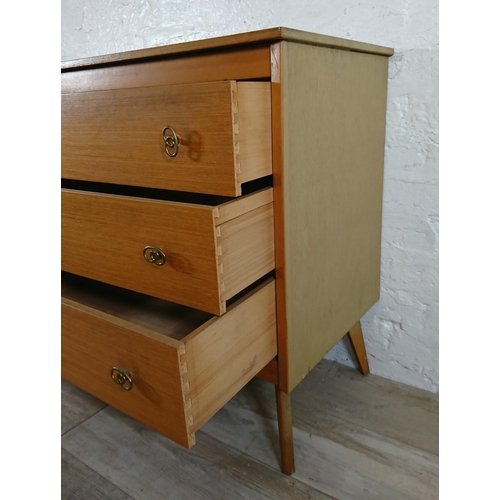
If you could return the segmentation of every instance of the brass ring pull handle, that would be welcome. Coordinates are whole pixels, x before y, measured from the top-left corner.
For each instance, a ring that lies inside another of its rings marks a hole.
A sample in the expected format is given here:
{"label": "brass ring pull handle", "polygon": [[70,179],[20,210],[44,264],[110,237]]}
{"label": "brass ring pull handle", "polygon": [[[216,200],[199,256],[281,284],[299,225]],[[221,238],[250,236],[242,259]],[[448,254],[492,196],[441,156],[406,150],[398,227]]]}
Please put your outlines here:
{"label": "brass ring pull handle", "polygon": [[[163,128],[162,134],[164,143],[164,147],[165,151],[169,157],[173,157],[177,156],[179,148],[181,141],[181,137],[177,135],[173,128],[171,126],[167,126]],[[165,134],[168,130],[169,134]]]}
{"label": "brass ring pull handle", "polygon": [[129,391],[133,388],[132,375],[128,370],[123,370],[117,367],[112,367],[110,374],[113,381],[117,384],[121,386],[124,390]]}
{"label": "brass ring pull handle", "polygon": [[143,257],[148,263],[152,263],[158,266],[162,266],[165,262],[165,254],[161,248],[153,246],[146,246],[143,250]]}

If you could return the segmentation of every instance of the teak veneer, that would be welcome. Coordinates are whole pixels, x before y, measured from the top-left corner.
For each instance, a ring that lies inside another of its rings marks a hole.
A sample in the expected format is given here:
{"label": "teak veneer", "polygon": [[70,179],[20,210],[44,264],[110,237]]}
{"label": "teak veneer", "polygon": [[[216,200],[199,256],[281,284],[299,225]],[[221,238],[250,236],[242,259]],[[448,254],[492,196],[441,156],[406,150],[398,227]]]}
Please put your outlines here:
{"label": "teak veneer", "polygon": [[389,48],[284,28],[273,29],[66,62],[62,65],[62,262],[63,274],[62,353],[63,377],[188,448],[195,443],[194,433],[255,375],[275,384],[283,473],[294,472],[291,391],[347,332],[362,373],[370,372],[359,320],[379,298],[382,194],[388,58],[394,52]]}

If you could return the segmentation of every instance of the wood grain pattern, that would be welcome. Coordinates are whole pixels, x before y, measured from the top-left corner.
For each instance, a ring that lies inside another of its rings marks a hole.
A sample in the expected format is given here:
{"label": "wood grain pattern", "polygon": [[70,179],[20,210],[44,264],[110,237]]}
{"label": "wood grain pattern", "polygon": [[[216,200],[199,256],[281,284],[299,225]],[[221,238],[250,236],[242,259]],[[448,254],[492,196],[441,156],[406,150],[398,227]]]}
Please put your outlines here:
{"label": "wood grain pattern", "polygon": [[252,194],[252,196],[246,196],[243,198],[234,199],[218,205],[216,210],[215,221],[216,226],[219,226],[224,223],[234,219],[246,213],[256,209],[262,206],[273,202],[273,189],[265,188]]}
{"label": "wood grain pattern", "polygon": [[74,65],[75,71],[66,71],[61,74],[61,81],[62,93],[156,86],[175,84],[185,84],[229,80],[245,80],[261,78],[268,78],[270,74],[269,61],[269,49],[266,45],[253,47],[179,56],[172,56],[166,59],[153,60],[145,58],[137,63],[97,67],[88,68],[87,63],[93,58],[76,61]]}
{"label": "wood grain pattern", "polygon": [[234,141],[234,161],[236,168],[238,185],[245,182],[272,174],[271,125],[271,105],[270,84],[262,82],[232,82],[233,123]]}
{"label": "wood grain pattern", "polygon": [[274,254],[273,213],[273,204],[269,203],[218,226],[217,231],[217,241],[220,269],[219,279],[221,284],[222,294],[222,300],[228,300],[242,290],[253,283],[258,278],[272,271],[275,267]]}
{"label": "wood grain pattern", "polygon": [[282,40],[288,40],[308,44],[384,55],[389,56],[393,54],[393,49],[371,44],[298,30],[285,27],[275,27],[271,28],[233,35],[212,38],[131,51],[122,53],[98,56],[72,61],[62,62],[62,69],[68,69],[88,65],[109,64],[115,62],[133,61],[140,59],[177,54],[184,54],[194,51],[204,51],[208,49],[220,48],[267,42],[274,42]]}
{"label": "wood grain pattern", "polygon": [[[178,85],[67,94],[62,96],[62,178],[233,196],[241,195],[241,183],[271,174],[270,88],[267,82],[217,82],[189,85]],[[162,131],[168,124],[181,138],[178,155],[173,159],[165,153]]]}
{"label": "wood grain pattern", "polygon": [[186,352],[183,358],[187,364],[185,378],[188,383],[186,398],[192,402],[189,413],[193,418],[192,430],[196,431],[211,417],[272,359],[277,355],[274,290],[274,279],[263,284],[231,306],[222,317],[213,320],[185,338]]}
{"label": "wood grain pattern", "polygon": [[283,189],[281,199],[275,191],[275,205],[282,199],[284,204],[286,313],[287,317],[287,391],[292,390],[316,364],[345,334],[348,329],[378,300],[380,285],[381,222],[387,79],[387,57],[284,42],[282,49],[282,96],[284,163],[282,184],[274,190]]}
{"label": "wood grain pattern", "polygon": [[[183,445],[190,448],[194,443],[194,438],[188,430],[184,405],[183,385],[181,377],[180,356],[184,350],[184,344],[124,321],[119,321],[111,315],[97,311],[63,297],[61,326],[62,336],[62,374],[63,378],[123,412]],[[112,367],[118,367],[131,372],[133,380],[133,390],[126,391],[111,380],[110,371]]]}
{"label": "wood grain pattern", "polygon": [[[216,228],[218,207],[68,190],[62,190],[62,269],[68,272],[219,315],[226,311],[224,302],[273,269],[272,206],[272,202],[246,213],[236,207],[240,202],[244,208],[257,207],[270,198],[260,192],[239,198],[233,202],[233,214],[240,214]],[[148,244],[161,248],[166,253],[166,263],[161,267],[147,262],[141,253]]]}
{"label": "wood grain pattern", "polygon": [[[72,273],[220,315],[222,308],[219,291],[212,207],[74,191],[62,190],[62,270]],[[162,267],[146,262],[143,256],[143,249],[150,244],[160,248],[166,253],[166,262]]]}

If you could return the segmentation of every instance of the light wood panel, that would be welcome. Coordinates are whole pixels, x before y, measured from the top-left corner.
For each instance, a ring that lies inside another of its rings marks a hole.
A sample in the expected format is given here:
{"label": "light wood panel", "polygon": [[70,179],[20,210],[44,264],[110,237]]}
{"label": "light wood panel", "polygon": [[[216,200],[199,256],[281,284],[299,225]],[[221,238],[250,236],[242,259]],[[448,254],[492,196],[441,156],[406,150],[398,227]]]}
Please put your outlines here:
{"label": "light wood panel", "polygon": [[[273,234],[272,229],[273,203],[262,205],[270,196],[260,191],[232,201],[233,209],[225,205],[222,219],[231,218],[217,227],[219,207],[69,190],[62,190],[62,269],[68,272],[219,315],[225,311],[225,302],[274,268]],[[143,258],[143,249],[149,245],[161,248],[165,254],[165,264],[161,266],[149,263]],[[243,211],[252,208],[250,212]]]}
{"label": "light wood panel", "polygon": [[378,300],[380,284],[381,221],[387,78],[387,57],[284,42],[281,55],[282,75],[283,153],[282,184],[274,189],[282,189],[282,196],[275,195],[275,205],[282,199],[284,215],[284,249],[287,331],[287,382],[279,381],[286,391],[291,391],[347,331]]}
{"label": "light wood panel", "polygon": [[[231,196],[241,195],[241,183],[271,174],[270,84],[266,82],[217,82],[188,85],[177,85],[67,94],[62,96],[62,178]],[[181,138],[178,154],[175,158],[169,157],[164,149],[162,129],[170,125]]]}
{"label": "light wood panel", "polygon": [[87,68],[89,61],[92,65],[93,58],[74,61],[74,63],[63,63],[63,67],[72,65],[77,71],[64,71],[61,76],[62,93],[167,85],[229,80],[244,80],[260,78],[268,78],[270,74],[269,61],[269,49],[266,45],[226,51],[201,53],[157,60],[144,59],[132,64],[117,65],[102,67]]}
{"label": "light wood panel", "polygon": [[209,323],[185,338],[186,352],[183,358],[186,363],[185,378],[187,382],[186,399],[191,402],[189,413],[193,418],[192,430],[196,431],[211,417],[277,354],[275,311],[275,294],[274,279],[263,284],[230,307],[224,316],[215,318]]}
{"label": "light wood panel", "polygon": [[267,204],[272,203],[273,199],[273,189],[265,188],[252,194],[252,196],[246,196],[243,198],[234,199],[218,205],[216,209],[215,222],[216,226],[220,225],[255,209]]}
{"label": "light wood panel", "polygon": [[221,283],[222,293],[222,299],[227,300],[254,282],[256,277],[263,276],[274,269],[273,205],[269,203],[229,221],[217,227],[217,244],[219,256],[220,270],[219,278]]}
{"label": "light wood panel", "polygon": [[[234,161],[236,166],[237,180],[239,184],[272,174],[271,127],[271,105],[270,84],[266,82],[232,82],[232,91],[234,147]],[[241,193],[241,185],[239,188]]]}

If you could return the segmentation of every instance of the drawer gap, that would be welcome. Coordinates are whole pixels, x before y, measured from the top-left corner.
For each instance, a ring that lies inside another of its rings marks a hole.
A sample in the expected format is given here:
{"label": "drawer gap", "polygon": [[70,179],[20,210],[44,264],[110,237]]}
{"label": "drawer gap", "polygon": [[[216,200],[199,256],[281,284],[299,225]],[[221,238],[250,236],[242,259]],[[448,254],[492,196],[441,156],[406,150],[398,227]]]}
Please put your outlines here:
{"label": "drawer gap", "polygon": [[[234,199],[233,197],[195,193],[142,187],[107,183],[75,180],[69,179],[61,179],[61,188],[68,189],[92,192],[159,200],[215,206],[225,203]],[[242,196],[248,195],[273,185],[272,176],[267,176],[242,184]]]}

